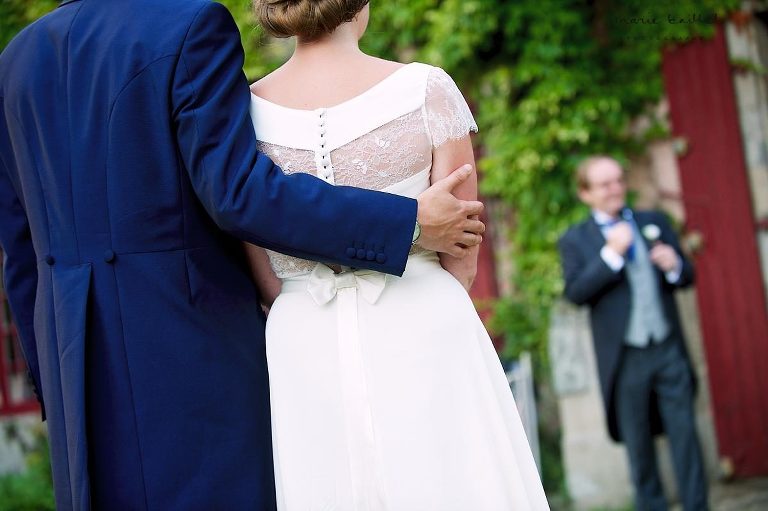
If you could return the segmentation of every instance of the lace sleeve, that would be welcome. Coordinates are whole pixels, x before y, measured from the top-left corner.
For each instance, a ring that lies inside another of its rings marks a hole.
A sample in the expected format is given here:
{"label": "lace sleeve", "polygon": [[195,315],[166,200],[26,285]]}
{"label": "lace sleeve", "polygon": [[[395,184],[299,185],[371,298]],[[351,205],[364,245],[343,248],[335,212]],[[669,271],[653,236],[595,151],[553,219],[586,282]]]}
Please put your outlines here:
{"label": "lace sleeve", "polygon": [[437,147],[448,141],[462,138],[472,131],[477,132],[478,128],[468,105],[454,81],[442,68],[435,68],[430,71],[427,81],[425,105],[427,118],[427,123],[433,147]]}

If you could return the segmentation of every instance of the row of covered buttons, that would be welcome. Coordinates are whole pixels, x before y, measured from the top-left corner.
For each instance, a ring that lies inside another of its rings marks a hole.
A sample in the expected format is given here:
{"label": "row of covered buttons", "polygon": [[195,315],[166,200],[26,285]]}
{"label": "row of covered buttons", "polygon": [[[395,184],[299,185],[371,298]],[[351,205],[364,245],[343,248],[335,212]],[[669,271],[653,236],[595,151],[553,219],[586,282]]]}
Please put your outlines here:
{"label": "row of covered buttons", "polygon": [[382,252],[377,253],[371,250],[367,251],[363,249],[357,249],[353,247],[349,247],[346,252],[346,254],[349,258],[362,260],[375,261],[381,264],[385,263],[387,259],[386,255]]}
{"label": "row of covered buttons", "polygon": [[[103,256],[103,260],[108,263],[112,263],[115,259],[116,255],[114,251],[108,249],[104,252]],[[54,265],[56,261],[54,257],[50,255],[46,255],[44,259],[47,265],[52,266]]]}
{"label": "row of covered buttons", "polygon": [[329,183],[334,184],[333,171],[330,155],[330,151],[326,149],[327,143],[326,133],[327,129],[326,125],[327,111],[324,107],[316,110],[318,118],[318,128],[319,144],[316,153],[316,161],[318,177]]}

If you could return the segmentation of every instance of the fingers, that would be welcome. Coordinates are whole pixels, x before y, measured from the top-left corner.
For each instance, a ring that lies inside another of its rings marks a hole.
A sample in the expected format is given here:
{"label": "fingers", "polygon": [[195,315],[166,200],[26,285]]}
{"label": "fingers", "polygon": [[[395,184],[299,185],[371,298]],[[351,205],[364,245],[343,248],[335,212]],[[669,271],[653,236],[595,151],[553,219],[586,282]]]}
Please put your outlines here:
{"label": "fingers", "polygon": [[476,201],[462,201],[463,215],[467,217],[473,216],[477,216],[481,215],[484,210],[484,206],[482,202]]}
{"label": "fingers", "polygon": [[466,220],[462,225],[462,230],[466,232],[477,234],[483,234],[486,228],[484,223],[478,220]]}
{"label": "fingers", "polygon": [[460,259],[464,258],[469,252],[469,249],[458,245],[454,245],[449,247],[445,253],[449,254],[453,257]]}
{"label": "fingers", "polygon": [[669,271],[675,268],[677,264],[677,255],[671,247],[667,245],[658,245],[653,247],[649,255],[652,262],[663,270],[665,271]]}
{"label": "fingers", "polygon": [[612,227],[608,232],[608,236],[611,237],[622,240],[627,239],[631,239],[633,236],[633,231],[631,226],[626,222],[622,222]]}
{"label": "fingers", "polygon": [[444,178],[436,182],[433,186],[440,188],[447,191],[450,191],[463,182],[473,173],[473,167],[467,164],[460,167]]}
{"label": "fingers", "polygon": [[459,238],[456,244],[452,245],[440,251],[460,259],[469,254],[471,248],[482,243],[483,237],[479,235],[471,233],[463,233]]}
{"label": "fingers", "polygon": [[674,250],[668,245],[659,244],[653,247],[650,252],[650,257],[653,262],[662,261],[666,259],[672,259],[675,255]]}
{"label": "fingers", "polygon": [[469,233],[463,233],[460,237],[457,243],[459,243],[467,247],[478,245],[482,242],[482,236],[477,234]]}

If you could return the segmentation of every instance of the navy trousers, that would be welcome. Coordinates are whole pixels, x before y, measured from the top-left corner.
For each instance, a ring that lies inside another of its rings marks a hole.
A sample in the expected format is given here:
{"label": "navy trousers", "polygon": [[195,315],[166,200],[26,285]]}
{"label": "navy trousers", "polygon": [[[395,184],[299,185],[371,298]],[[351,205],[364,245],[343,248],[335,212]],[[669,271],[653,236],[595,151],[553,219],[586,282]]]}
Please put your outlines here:
{"label": "navy trousers", "polygon": [[667,506],[658,471],[653,438],[650,428],[650,401],[652,394],[656,394],[663,424],[668,437],[680,498],[685,511],[704,511],[708,510],[707,497],[707,487],[701,451],[695,428],[692,376],[682,352],[680,341],[669,339],[659,344],[653,344],[646,348],[626,347],[617,378],[615,400],[619,430],[628,453],[631,476],[634,485],[637,511],[667,511]]}

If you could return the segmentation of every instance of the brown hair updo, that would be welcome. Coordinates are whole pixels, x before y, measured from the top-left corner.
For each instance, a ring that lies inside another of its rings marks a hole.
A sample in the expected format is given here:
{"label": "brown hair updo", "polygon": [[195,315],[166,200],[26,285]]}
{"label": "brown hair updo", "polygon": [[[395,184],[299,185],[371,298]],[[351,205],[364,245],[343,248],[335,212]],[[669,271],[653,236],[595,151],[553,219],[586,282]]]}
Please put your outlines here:
{"label": "brown hair updo", "polygon": [[259,22],[266,31],[273,36],[282,38],[294,36],[298,36],[307,41],[312,41],[332,32],[341,24],[352,20],[370,0],[253,0],[254,9]]}

